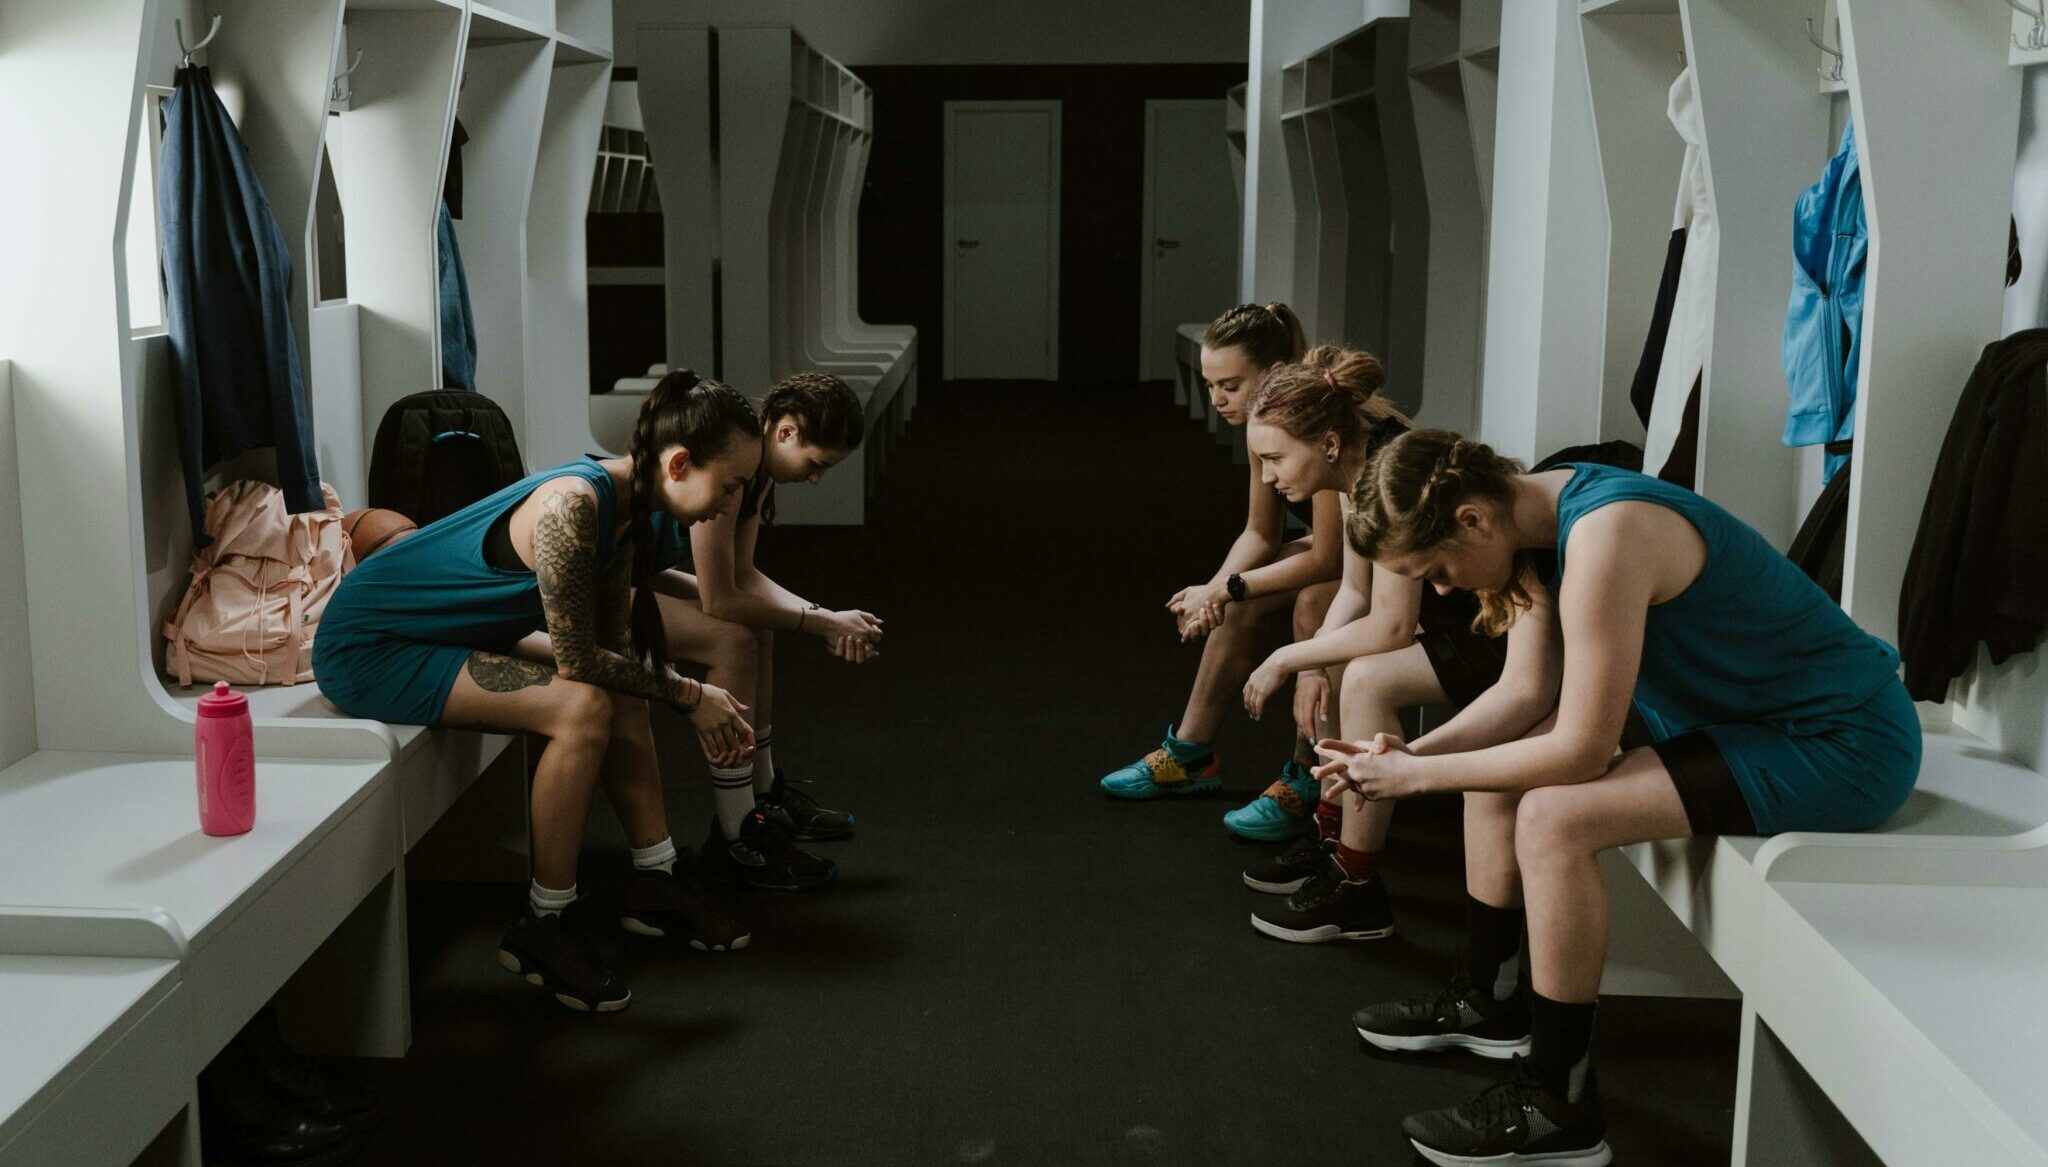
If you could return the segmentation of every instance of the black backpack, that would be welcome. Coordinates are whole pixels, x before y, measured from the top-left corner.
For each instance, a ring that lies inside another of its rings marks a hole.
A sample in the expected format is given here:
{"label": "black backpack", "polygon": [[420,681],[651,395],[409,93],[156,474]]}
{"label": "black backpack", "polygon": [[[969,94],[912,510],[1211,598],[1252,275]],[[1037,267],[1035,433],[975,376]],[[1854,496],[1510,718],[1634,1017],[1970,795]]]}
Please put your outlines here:
{"label": "black backpack", "polygon": [[394,403],[384,415],[374,440],[368,478],[369,506],[394,510],[423,527],[522,479],[526,474],[511,423],[497,403],[472,390],[446,389],[412,394]]}

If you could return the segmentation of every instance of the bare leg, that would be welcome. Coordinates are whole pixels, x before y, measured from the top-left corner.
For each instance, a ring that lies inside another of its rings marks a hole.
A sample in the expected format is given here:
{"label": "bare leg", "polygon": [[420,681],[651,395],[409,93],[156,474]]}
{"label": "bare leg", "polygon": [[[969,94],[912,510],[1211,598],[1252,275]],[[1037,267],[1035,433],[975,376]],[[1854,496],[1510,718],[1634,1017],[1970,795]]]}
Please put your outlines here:
{"label": "bare leg", "polygon": [[[1394,651],[1354,659],[1345,672],[1340,703],[1342,737],[1347,740],[1366,740],[1378,733],[1400,733],[1399,711],[1415,705],[1444,703],[1446,698],[1425,650],[1417,643]],[[1356,852],[1377,852],[1383,848],[1395,806],[1391,800],[1370,801],[1354,793],[1345,798],[1340,843]]]}
{"label": "bare leg", "polygon": [[[1208,634],[1189,701],[1173,733],[1182,740],[1204,744],[1212,742],[1230,708],[1241,703],[1243,685],[1256,665],[1260,628],[1268,616],[1290,609],[1296,593],[1277,593],[1226,606],[1223,623]],[[1306,552],[1305,540],[1288,544],[1275,561]]]}
{"label": "bare leg", "polygon": [[625,829],[631,847],[646,848],[670,837],[647,700],[614,695],[611,700],[612,714],[610,742],[601,769],[601,779],[608,798]]}
{"label": "bare leg", "polygon": [[1682,802],[1664,764],[1651,749],[1643,748],[1626,752],[1604,776],[1585,783],[1537,787],[1522,795],[1513,838],[1526,896],[1533,988],[1540,996],[1559,1002],[1591,1002],[1596,998],[1607,951],[1609,902],[1597,858],[1604,849],[1648,840],[1689,837],[1691,833]]}
{"label": "bare leg", "polygon": [[445,704],[441,724],[536,734],[547,739],[537,763],[531,794],[534,879],[545,887],[563,889],[574,886],[589,804],[607,753],[613,722],[612,698],[602,688],[557,677],[552,666],[476,651],[458,675]]}

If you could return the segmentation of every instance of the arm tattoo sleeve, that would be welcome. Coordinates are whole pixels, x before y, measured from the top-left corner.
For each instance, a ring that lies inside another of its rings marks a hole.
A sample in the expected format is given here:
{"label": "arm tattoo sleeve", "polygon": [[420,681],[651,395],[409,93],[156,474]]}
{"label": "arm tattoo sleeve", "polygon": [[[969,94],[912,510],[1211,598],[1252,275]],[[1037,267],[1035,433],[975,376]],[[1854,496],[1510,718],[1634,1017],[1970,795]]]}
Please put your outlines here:
{"label": "arm tattoo sleeve", "polygon": [[[658,671],[604,643],[614,617],[601,620],[596,565],[600,523],[595,499],[581,491],[564,490],[545,500],[534,538],[535,567],[547,629],[554,647],[559,674],[566,679],[586,682],[616,693],[677,704],[687,695],[683,678],[666,668]],[[620,608],[626,601],[622,593],[611,606]]]}

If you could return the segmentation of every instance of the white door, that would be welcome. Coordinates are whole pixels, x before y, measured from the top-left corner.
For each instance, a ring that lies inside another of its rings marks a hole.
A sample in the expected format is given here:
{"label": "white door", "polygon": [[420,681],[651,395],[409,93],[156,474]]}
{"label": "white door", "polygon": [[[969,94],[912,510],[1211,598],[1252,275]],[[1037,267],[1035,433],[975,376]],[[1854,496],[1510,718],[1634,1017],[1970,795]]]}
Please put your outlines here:
{"label": "white door", "polygon": [[1166,380],[1175,377],[1175,334],[1180,324],[1207,323],[1235,303],[1234,289],[1240,222],[1237,188],[1225,132],[1225,100],[1147,100],[1146,107],[1145,201],[1140,324],[1139,379]]}
{"label": "white door", "polygon": [[1060,105],[1058,101],[946,103],[944,378],[949,379],[1057,379]]}

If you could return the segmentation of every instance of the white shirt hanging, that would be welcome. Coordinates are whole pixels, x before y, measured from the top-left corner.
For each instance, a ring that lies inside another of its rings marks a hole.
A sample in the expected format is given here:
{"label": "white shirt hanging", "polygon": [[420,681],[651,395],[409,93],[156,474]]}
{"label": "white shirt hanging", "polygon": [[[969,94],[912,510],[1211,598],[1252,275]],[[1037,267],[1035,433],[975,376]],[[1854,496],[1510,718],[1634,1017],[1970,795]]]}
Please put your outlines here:
{"label": "white shirt hanging", "polygon": [[1662,353],[1645,441],[1644,473],[1655,476],[1663,470],[1679,434],[1689,396],[1702,371],[1710,343],[1718,259],[1718,222],[1715,214],[1704,127],[1700,115],[1692,70],[1688,66],[1674,82],[1669,92],[1668,118],[1686,145],[1678,186],[1673,227],[1686,229],[1685,249],[1666,342]]}

